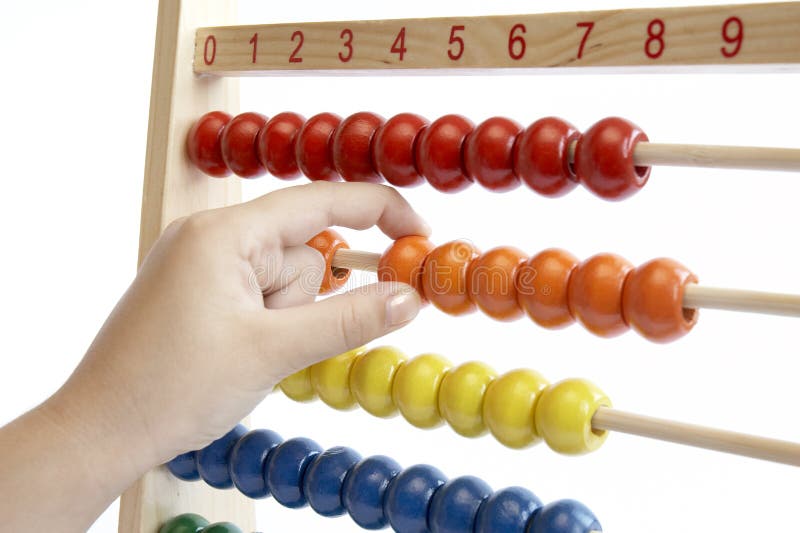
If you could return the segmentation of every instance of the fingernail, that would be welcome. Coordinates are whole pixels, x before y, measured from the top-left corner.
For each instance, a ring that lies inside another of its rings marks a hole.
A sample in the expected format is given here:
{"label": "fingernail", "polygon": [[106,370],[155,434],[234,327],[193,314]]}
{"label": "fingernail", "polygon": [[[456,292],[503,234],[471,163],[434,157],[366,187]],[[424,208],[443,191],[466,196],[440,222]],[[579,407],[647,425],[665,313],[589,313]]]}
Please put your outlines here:
{"label": "fingernail", "polygon": [[418,314],[421,304],[419,296],[414,289],[408,288],[388,299],[386,303],[386,309],[385,318],[387,327],[392,328],[401,326],[411,321]]}

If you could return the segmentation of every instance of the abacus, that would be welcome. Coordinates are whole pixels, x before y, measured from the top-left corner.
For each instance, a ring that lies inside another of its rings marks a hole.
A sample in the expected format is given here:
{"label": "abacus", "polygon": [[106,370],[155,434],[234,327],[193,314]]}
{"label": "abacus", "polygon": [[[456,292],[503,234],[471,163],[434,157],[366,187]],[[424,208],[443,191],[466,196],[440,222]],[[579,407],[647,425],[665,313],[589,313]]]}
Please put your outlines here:
{"label": "abacus", "polygon": [[[800,4],[790,3],[497,16],[234,26],[235,4],[210,0],[161,1],[159,5],[139,254],[140,261],[169,221],[198,210],[233,204],[240,200],[240,182],[230,174],[252,179],[266,173],[286,181],[303,175],[313,181],[385,182],[398,188],[430,184],[430,194],[456,193],[476,182],[490,192],[509,192],[523,185],[543,197],[559,198],[581,185],[603,200],[621,201],[642,190],[655,165],[787,171],[800,171],[800,149],[660,143],[628,119],[611,116],[583,130],[561,118],[543,117],[527,126],[505,117],[493,117],[476,125],[465,116],[448,114],[431,121],[409,111],[389,118],[365,111],[343,118],[331,111],[307,118],[291,111],[269,117],[252,112],[238,114],[238,76],[269,75],[476,72],[516,73],[721,68],[780,70],[800,64]],[[255,529],[253,499],[270,496],[286,507],[307,506],[325,517],[348,513],[359,526],[372,530],[390,526],[399,532],[602,532],[599,519],[580,502],[564,499],[545,505],[527,489],[513,487],[495,492],[480,479],[465,475],[449,481],[437,468],[420,464],[406,469],[384,455],[364,459],[350,447],[323,448],[309,438],[283,440],[271,430],[248,430],[241,424],[202,450],[192,451],[147,474],[122,497],[119,531],[233,533]],[[696,326],[699,307],[800,317],[800,296],[701,285],[693,271],[673,259],[657,258],[637,266],[610,252],[580,260],[566,250],[549,248],[532,255],[506,245],[483,252],[466,240],[437,245],[417,235],[398,239],[383,252],[352,250],[336,232],[328,229],[307,243],[326,258],[321,294],[341,289],[352,269],[376,272],[379,280],[408,282],[432,307],[456,317],[477,311],[504,323],[526,316],[539,327],[558,330],[576,322],[598,337],[616,337],[630,328],[656,344],[676,341]],[[568,379],[552,385],[537,372],[520,368],[498,376],[488,364],[472,362],[455,366],[431,353],[410,360],[393,347],[350,351],[285,378],[278,387],[293,400],[305,402],[318,398],[340,411],[359,406],[377,418],[400,414],[416,427],[431,428],[446,422],[461,436],[475,437],[489,432],[506,447],[522,449],[542,440],[560,454],[578,455],[598,448],[611,430],[625,432],[800,466],[800,444],[656,419],[613,409],[608,396],[586,379]],[[455,196],[442,196],[442,203],[458,201]]]}

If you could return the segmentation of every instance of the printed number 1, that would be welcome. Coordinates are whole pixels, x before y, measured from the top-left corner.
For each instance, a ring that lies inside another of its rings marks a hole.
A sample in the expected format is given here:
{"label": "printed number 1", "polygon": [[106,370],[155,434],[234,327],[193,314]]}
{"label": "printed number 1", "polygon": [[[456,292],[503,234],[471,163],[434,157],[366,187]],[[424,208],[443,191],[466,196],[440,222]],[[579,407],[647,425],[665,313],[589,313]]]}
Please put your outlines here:
{"label": "printed number 1", "polygon": [[249,43],[253,45],[252,56],[252,63],[256,64],[257,52],[258,33],[254,33],[252,38],[250,39]]}
{"label": "printed number 1", "polygon": [[578,22],[575,27],[581,28],[585,28],[585,31],[579,45],[577,59],[581,59],[583,55],[585,45],[592,30],[594,26],[594,22]]}

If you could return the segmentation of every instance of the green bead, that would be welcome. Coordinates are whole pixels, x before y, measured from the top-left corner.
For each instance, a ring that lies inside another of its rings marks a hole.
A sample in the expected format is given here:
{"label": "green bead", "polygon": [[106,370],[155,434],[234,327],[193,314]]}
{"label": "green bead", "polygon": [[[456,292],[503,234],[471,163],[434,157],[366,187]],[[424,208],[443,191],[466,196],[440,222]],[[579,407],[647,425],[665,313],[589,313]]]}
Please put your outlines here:
{"label": "green bead", "polygon": [[237,526],[232,523],[228,522],[218,522],[213,524],[209,525],[202,529],[199,533],[242,533],[242,530]]}
{"label": "green bead", "polygon": [[159,533],[196,533],[201,529],[209,525],[209,522],[201,516],[191,513],[186,513],[174,517],[163,524],[159,530]]}

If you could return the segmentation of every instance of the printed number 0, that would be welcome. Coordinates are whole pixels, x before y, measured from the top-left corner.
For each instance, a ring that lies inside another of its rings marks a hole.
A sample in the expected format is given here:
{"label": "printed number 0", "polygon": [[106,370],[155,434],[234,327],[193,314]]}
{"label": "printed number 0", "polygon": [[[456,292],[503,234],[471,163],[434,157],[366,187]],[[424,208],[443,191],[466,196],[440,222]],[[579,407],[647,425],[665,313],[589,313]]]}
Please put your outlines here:
{"label": "printed number 0", "polygon": [[[652,59],[657,59],[663,54],[665,47],[664,39],[665,27],[663,20],[657,18],[650,21],[647,28],[648,38],[645,43],[644,49],[647,56]],[[652,48],[653,43],[657,43],[656,49],[654,51]]]}
{"label": "printed number 0", "polygon": [[[740,18],[735,16],[727,19],[722,26],[722,38],[727,43],[733,45],[733,48],[730,50],[725,47],[721,47],[721,52],[725,58],[731,58],[735,56],[739,53],[743,42],[744,36],[743,24]],[[735,27],[735,33],[732,35],[728,32],[731,26]]]}
{"label": "printed number 0", "polygon": [[[524,24],[515,24],[512,28],[509,34],[508,47],[509,56],[515,60],[519,60],[525,55],[526,47],[526,43],[524,39],[521,35],[515,35],[515,32],[519,31],[523,36],[526,32],[526,28]],[[516,45],[516,51],[515,52],[515,44]]]}
{"label": "printed number 0", "polygon": [[465,31],[465,26],[461,25],[453,25],[451,29],[449,44],[457,44],[457,52],[455,52],[451,49],[448,49],[447,55],[451,60],[455,61],[461,58],[463,54],[464,50],[464,42],[461,36],[456,36],[456,31]]}
{"label": "printed number 0", "polygon": [[[209,35],[205,40],[204,49],[204,61],[206,65],[212,65],[215,59],[216,51],[216,40],[213,35]],[[211,45],[211,54],[209,58],[209,45]]]}
{"label": "printed number 0", "polygon": [[337,54],[341,62],[349,62],[353,55],[353,48],[352,44],[353,38],[353,33],[350,29],[344,28],[341,33],[339,38],[347,40],[342,44],[347,50],[347,55],[343,55],[341,51]]}

